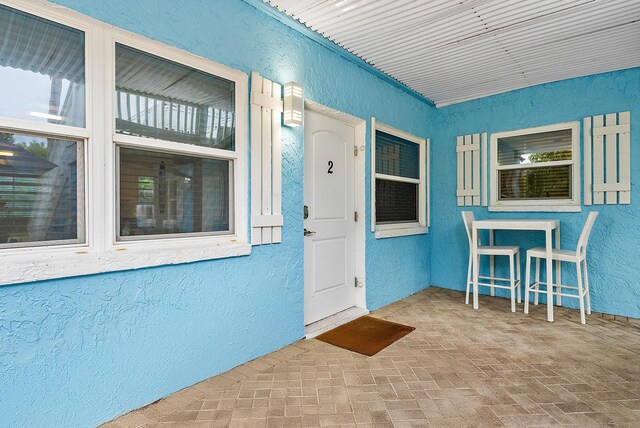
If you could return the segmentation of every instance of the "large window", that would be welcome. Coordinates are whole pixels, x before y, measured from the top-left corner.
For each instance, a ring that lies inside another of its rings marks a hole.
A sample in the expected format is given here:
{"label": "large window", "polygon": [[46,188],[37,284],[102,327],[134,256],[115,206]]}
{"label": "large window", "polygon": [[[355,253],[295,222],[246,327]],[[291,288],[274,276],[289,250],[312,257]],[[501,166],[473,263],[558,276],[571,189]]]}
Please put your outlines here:
{"label": "large window", "polygon": [[0,1],[0,259],[5,269],[0,270],[0,284],[19,282],[249,254],[251,248],[247,241],[247,146],[248,76],[244,73],[151,40],[112,27],[70,11],[63,12],[45,3]]}
{"label": "large window", "polygon": [[230,203],[233,190],[233,161],[235,157],[235,86],[234,82],[141,51],[118,43],[116,47],[115,138],[118,156],[118,240],[122,241],[164,236],[175,237],[185,234],[194,235],[221,235],[233,233],[233,207]]}
{"label": "large window", "polygon": [[0,4],[0,110],[0,249],[21,247],[83,243],[85,239],[84,226],[84,191],[85,185],[84,162],[87,131],[85,127],[85,55],[84,32],[7,7]]}
{"label": "large window", "polygon": [[414,136],[379,123],[373,119],[373,130],[372,165],[373,169],[372,192],[372,221],[373,225],[372,230],[376,232],[376,237],[388,237],[422,233],[426,233],[427,183],[426,140]]}
{"label": "large window", "polygon": [[491,147],[492,161],[491,178],[492,210],[542,211],[575,210],[580,208],[579,189],[579,123],[575,122],[492,134]]}

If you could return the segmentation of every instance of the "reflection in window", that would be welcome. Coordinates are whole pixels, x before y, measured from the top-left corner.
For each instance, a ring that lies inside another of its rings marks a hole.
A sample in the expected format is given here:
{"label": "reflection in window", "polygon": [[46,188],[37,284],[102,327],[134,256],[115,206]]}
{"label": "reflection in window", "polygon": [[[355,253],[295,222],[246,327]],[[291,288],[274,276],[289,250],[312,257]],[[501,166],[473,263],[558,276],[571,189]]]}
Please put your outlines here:
{"label": "reflection in window", "polygon": [[230,161],[160,153],[127,148],[119,148],[120,168],[119,177],[120,215],[119,235],[121,239],[154,235],[167,235],[191,233],[226,234],[232,232],[230,205],[231,184],[230,179]]}
{"label": "reflection in window", "polygon": [[554,167],[528,168],[503,170],[498,171],[498,175],[500,190],[500,200],[535,199],[572,199],[571,172],[571,166],[558,166]]}
{"label": "reflection in window", "polygon": [[572,199],[572,129],[562,129],[560,130],[537,133],[526,133],[509,137],[497,138],[498,164],[499,200],[513,200]]}
{"label": "reflection in window", "polygon": [[501,138],[498,139],[498,163],[501,165],[521,165],[554,161],[568,160],[572,159],[572,129],[565,129],[561,130],[532,134],[527,134]]}
{"label": "reflection in window", "polygon": [[407,141],[401,138],[378,130],[376,133],[376,173],[416,179],[420,178],[419,175],[419,146],[413,142]]}
{"label": "reflection in window", "polygon": [[82,214],[81,210],[83,194],[82,144],[72,141],[18,134],[0,133],[0,247],[10,247],[23,246],[28,243],[48,244],[57,241],[70,241],[79,242],[82,235]]}
{"label": "reflection in window", "polygon": [[0,101],[0,116],[32,121],[53,123],[81,127],[85,127],[85,84],[84,33],[80,31],[4,6],[0,4]]}
{"label": "reflection in window", "polygon": [[118,133],[229,150],[235,150],[235,110],[234,103],[235,83],[122,45],[116,44],[116,127]]}

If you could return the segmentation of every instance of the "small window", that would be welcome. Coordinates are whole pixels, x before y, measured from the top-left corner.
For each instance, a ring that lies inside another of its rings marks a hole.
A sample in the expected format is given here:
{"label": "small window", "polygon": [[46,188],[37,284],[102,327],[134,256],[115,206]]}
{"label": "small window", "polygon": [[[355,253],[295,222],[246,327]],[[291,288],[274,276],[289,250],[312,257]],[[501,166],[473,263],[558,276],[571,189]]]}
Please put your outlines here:
{"label": "small window", "polygon": [[426,155],[425,140],[392,128],[374,121],[374,177],[373,184],[374,208],[373,217],[375,224],[375,230],[378,237],[399,236],[426,232]]}
{"label": "small window", "polygon": [[83,32],[0,4],[0,116],[0,120],[11,129],[0,129],[0,248],[31,247],[85,243],[84,224],[85,180],[84,165],[86,136],[85,65],[85,48]]}
{"label": "small window", "polygon": [[126,241],[175,237],[225,235],[234,235],[234,164],[237,159],[235,140],[235,83],[208,73],[116,43],[115,140],[118,158],[118,196],[117,241]]}
{"label": "small window", "polygon": [[579,124],[576,122],[493,134],[491,140],[492,162],[491,180],[492,210],[549,211],[579,209]]}

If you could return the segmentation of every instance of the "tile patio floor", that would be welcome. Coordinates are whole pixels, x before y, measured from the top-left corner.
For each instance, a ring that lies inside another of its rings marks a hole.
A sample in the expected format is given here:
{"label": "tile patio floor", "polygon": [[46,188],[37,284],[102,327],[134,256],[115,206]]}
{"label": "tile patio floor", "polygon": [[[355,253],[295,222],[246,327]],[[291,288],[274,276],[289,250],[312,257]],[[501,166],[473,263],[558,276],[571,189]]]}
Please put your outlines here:
{"label": "tile patio floor", "polygon": [[594,315],[588,317],[586,327],[580,324],[578,311],[556,308],[556,322],[545,322],[546,306],[533,307],[529,317],[523,314],[521,304],[515,314],[509,312],[510,303],[506,299],[482,297],[480,311],[465,305],[463,293],[432,287],[420,293],[376,311],[372,315],[415,326],[415,331],[373,357],[366,357],[314,340],[303,340],[213,378],[204,381],[157,402],[107,423],[103,427],[293,427],[306,426],[375,427],[477,427],[570,425],[575,426],[640,426],[640,324]]}

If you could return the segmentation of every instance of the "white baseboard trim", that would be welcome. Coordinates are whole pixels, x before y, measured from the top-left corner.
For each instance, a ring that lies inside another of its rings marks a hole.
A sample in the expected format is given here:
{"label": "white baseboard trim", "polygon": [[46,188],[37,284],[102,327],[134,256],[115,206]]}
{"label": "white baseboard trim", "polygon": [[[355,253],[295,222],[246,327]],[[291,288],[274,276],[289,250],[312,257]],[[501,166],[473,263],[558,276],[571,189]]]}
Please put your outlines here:
{"label": "white baseboard trim", "polygon": [[306,326],[305,327],[305,339],[312,339],[323,333],[369,313],[370,312],[366,309],[354,306],[331,316],[315,322]]}

